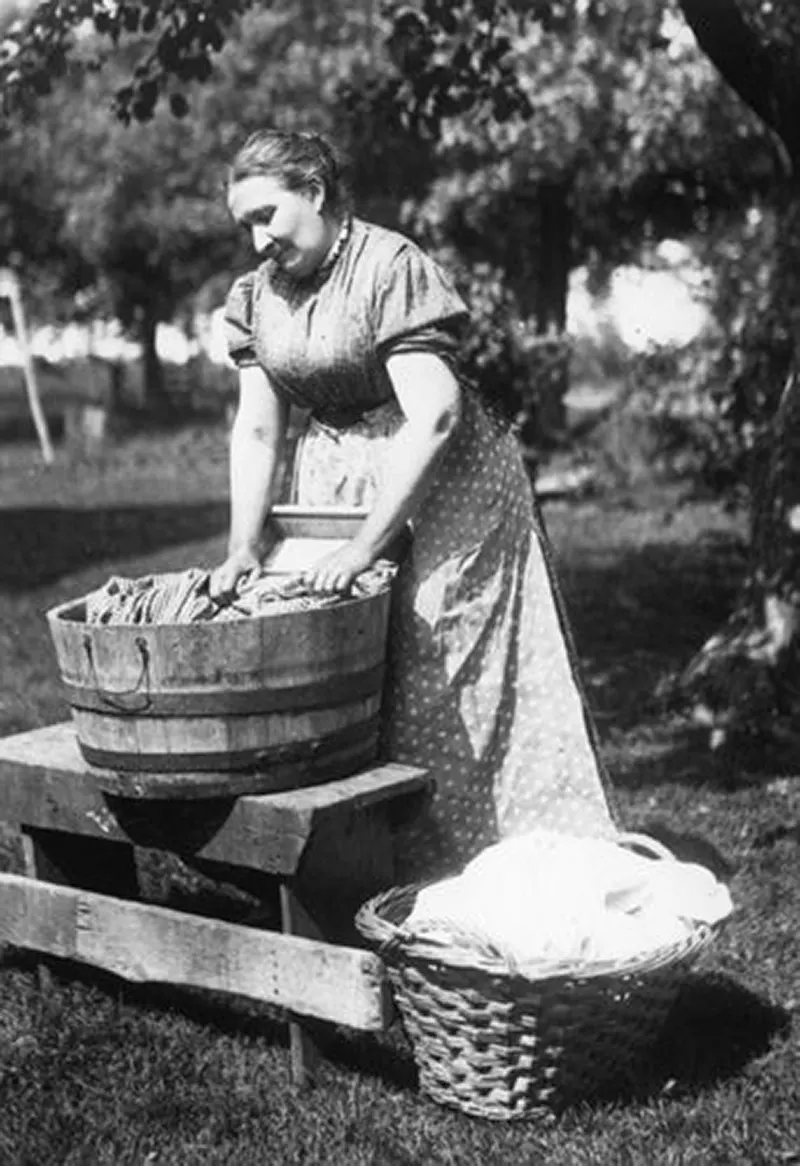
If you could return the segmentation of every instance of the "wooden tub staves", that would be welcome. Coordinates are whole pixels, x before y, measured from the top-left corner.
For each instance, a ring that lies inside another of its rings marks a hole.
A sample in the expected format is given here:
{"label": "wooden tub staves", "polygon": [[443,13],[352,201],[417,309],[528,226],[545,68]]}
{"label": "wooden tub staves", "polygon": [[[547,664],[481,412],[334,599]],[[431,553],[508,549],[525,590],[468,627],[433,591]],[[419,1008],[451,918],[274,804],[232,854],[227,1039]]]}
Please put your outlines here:
{"label": "wooden tub staves", "polygon": [[[271,791],[345,776],[371,763],[376,757],[390,601],[389,587],[373,595],[345,599],[332,606],[227,621],[155,625],[87,624],[85,598],[64,604],[48,612],[48,621],[81,752],[108,792],[130,797],[169,798],[212,797]],[[296,571],[350,533],[361,515],[326,512],[310,513],[285,507],[270,518],[272,548],[265,565],[278,573]]]}

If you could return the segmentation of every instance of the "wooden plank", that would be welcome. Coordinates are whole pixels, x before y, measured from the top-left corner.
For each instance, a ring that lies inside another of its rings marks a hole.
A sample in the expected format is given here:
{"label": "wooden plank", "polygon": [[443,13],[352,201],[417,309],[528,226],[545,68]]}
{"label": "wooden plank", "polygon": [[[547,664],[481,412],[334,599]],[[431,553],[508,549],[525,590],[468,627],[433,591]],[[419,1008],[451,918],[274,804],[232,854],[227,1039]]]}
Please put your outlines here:
{"label": "wooden plank", "polygon": [[[22,836],[23,868],[25,876],[32,879],[41,878],[47,880],[49,874],[53,874],[49,881],[58,882],[64,882],[69,881],[59,876],[61,873],[40,849],[31,833],[24,830]],[[44,961],[37,964],[37,974],[39,989],[42,994],[48,994],[53,988],[53,980],[49,969]],[[41,832],[32,832],[38,835]],[[69,838],[72,836],[63,836]]]}
{"label": "wooden plank", "polygon": [[[319,1052],[312,1036],[306,1028],[290,1017],[289,1030],[290,1046],[291,1074],[293,1082],[301,1088],[306,1088],[314,1084],[319,1062]],[[286,883],[281,883],[280,890],[281,921],[283,933],[288,935],[303,936],[313,940],[324,941],[324,934],[318,923],[304,907],[291,886]]]}
{"label": "wooden plank", "polygon": [[284,1008],[293,1014],[311,1017],[367,1031],[381,1031],[387,1024],[391,1009],[381,960],[372,953],[195,916],[160,907],[128,901],[6,874],[0,876],[0,942],[96,966],[135,983],[162,983],[233,994]]}
{"label": "wooden plank", "polygon": [[[282,503],[272,508],[265,524],[264,535],[268,548],[264,564],[270,571],[275,570],[276,557],[273,550],[278,539],[278,559],[283,559],[285,544],[297,544],[297,564],[306,567],[308,559],[315,549],[312,543],[320,543],[320,549],[328,549],[322,546],[326,541],[350,540],[362,524],[368,513],[367,509],[348,507],[305,507],[290,503]],[[401,531],[383,551],[382,558],[397,562],[404,556],[411,537],[410,529],[405,525]],[[306,540],[309,545],[300,547]]]}
{"label": "wooden plank", "polygon": [[[303,716],[279,718],[285,738],[268,742],[270,731],[263,716],[175,718],[111,717],[75,710],[76,725],[83,744],[83,753],[105,791],[130,797],[187,798],[254,795],[290,791],[297,787],[345,776],[376,761],[379,727],[377,697],[335,710],[316,710]],[[313,722],[316,736],[307,735]],[[198,752],[189,753],[189,740]]]}
{"label": "wooden plank", "polygon": [[[22,839],[24,872],[27,877],[48,882],[75,886],[133,900],[140,896],[134,848],[128,844],[43,830],[22,826]],[[38,964],[38,977],[40,990],[46,993],[52,988],[52,978],[45,962]]]}
{"label": "wooden plank", "polygon": [[273,507],[265,523],[265,537],[283,541],[307,539],[324,543],[335,540],[339,542],[352,538],[363,523],[368,511],[364,509],[347,507],[328,507],[310,508],[292,504],[283,504]]}
{"label": "wooden plank", "polygon": [[0,818],[41,828],[167,849],[275,874],[291,874],[296,871],[309,839],[320,823],[420,791],[430,785],[425,769],[393,763],[377,766],[350,777],[312,787],[264,795],[212,800],[207,803],[161,803],[154,807],[104,796],[80,753],[71,722],[64,722],[0,739]]}

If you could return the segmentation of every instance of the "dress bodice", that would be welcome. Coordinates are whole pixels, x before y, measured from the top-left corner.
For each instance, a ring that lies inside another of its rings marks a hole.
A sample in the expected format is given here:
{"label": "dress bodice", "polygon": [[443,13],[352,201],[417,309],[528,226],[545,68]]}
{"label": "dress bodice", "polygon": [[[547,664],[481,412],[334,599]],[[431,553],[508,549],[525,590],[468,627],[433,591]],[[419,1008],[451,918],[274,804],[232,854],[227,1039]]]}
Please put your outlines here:
{"label": "dress bodice", "polygon": [[274,386],[296,405],[333,424],[345,424],[392,399],[392,388],[386,369],[386,356],[402,347],[415,348],[441,344],[452,327],[463,323],[467,315],[465,304],[442,269],[411,241],[395,232],[355,218],[342,251],[330,267],[301,282],[285,277],[271,260],[235,281],[226,304],[225,317],[229,354],[236,365],[257,364],[263,367]]}

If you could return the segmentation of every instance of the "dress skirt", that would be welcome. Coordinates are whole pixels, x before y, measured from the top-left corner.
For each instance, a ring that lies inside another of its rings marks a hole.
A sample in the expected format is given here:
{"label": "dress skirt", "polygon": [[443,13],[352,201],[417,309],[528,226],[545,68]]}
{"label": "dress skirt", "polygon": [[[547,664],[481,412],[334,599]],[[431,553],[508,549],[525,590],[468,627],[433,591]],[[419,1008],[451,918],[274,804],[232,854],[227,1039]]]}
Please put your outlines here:
{"label": "dress skirt", "polygon": [[[492,842],[539,826],[592,837],[614,837],[616,831],[590,717],[580,687],[570,635],[554,575],[548,542],[515,436],[493,419],[471,393],[465,393],[462,417],[413,522],[411,548],[400,569],[394,593],[384,714],[383,753],[389,759],[426,767],[436,783],[425,811],[402,829],[398,844],[398,877],[404,881],[452,872]],[[375,409],[358,424],[339,431],[312,421],[295,458],[292,501],[308,506],[368,506],[381,484],[381,468],[402,418],[395,404]]]}

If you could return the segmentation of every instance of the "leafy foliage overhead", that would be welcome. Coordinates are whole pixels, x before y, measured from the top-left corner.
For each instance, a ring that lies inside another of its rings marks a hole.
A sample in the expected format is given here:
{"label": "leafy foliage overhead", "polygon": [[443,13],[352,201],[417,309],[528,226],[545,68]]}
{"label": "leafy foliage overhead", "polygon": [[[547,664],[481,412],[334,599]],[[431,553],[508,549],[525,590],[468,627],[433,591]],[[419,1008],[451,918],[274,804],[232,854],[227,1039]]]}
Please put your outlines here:
{"label": "leafy foliage overhead", "polygon": [[[643,20],[651,25],[649,44],[653,50],[664,47],[660,19],[670,0],[645,0],[633,5],[620,5],[614,0],[419,0],[411,5],[385,4],[393,25],[388,46],[401,75],[394,92],[419,127],[434,131],[442,119],[486,107],[499,122],[528,109],[514,66],[511,42],[526,27],[567,40],[581,30],[605,42],[615,39],[624,56],[641,37]],[[150,119],[162,95],[167,94],[173,113],[183,117],[188,109],[182,86],[209,78],[214,60],[238,19],[250,8],[272,9],[275,0],[40,0],[30,14],[18,17],[5,31],[0,48],[0,88],[6,110],[30,103],[73,67],[99,67],[104,55],[95,46],[99,37],[110,49],[136,37],[143,48],[130,76],[116,93],[116,110],[121,119]],[[792,0],[678,0],[704,51],[741,96],[780,136],[792,157],[800,157],[800,110],[796,82],[800,36],[800,7]],[[90,51],[85,51],[87,29],[95,33]]]}
{"label": "leafy foliage overhead", "polygon": [[[214,59],[238,19],[250,8],[272,9],[273,0],[40,0],[32,14],[15,22],[6,32],[0,51],[0,82],[6,110],[23,105],[52,90],[53,82],[74,67],[98,67],[103,55],[82,53],[82,42],[88,28],[115,48],[133,36],[147,39],[129,82],[119,88],[115,110],[123,120],[150,118],[162,94],[168,93],[173,112],[180,116],[188,112],[181,86],[210,77]],[[394,26],[389,47],[408,74],[417,63],[428,62],[414,86],[413,103],[418,124],[469,108],[482,95],[493,94],[498,118],[518,107],[521,100],[506,54],[508,42],[505,20],[531,16],[555,30],[567,21],[571,0],[544,3],[527,0],[425,0],[420,8],[388,6]],[[459,42],[454,52],[449,51],[454,35]]]}
{"label": "leafy foliage overhead", "polygon": [[[52,92],[53,84],[73,67],[96,68],[102,63],[102,55],[93,48],[87,53],[82,50],[87,31],[92,31],[114,48],[131,37],[147,37],[146,45],[129,81],[119,87],[116,97],[116,111],[123,120],[149,120],[161,95],[176,83],[206,80],[211,75],[213,54],[219,52],[234,21],[252,4],[252,0],[42,0],[29,17],[19,19],[8,29],[0,49],[0,81],[6,110],[27,105],[38,96]],[[183,116],[189,110],[184,95],[176,87],[168,95],[173,114]]]}

